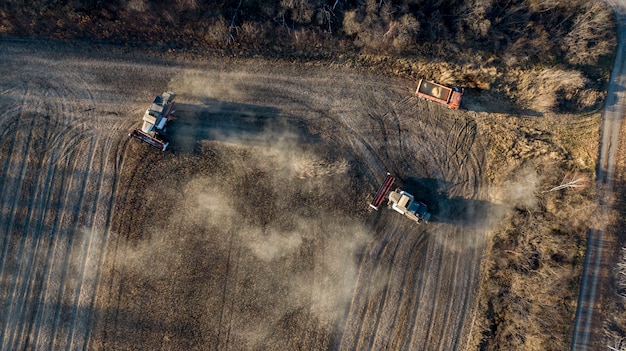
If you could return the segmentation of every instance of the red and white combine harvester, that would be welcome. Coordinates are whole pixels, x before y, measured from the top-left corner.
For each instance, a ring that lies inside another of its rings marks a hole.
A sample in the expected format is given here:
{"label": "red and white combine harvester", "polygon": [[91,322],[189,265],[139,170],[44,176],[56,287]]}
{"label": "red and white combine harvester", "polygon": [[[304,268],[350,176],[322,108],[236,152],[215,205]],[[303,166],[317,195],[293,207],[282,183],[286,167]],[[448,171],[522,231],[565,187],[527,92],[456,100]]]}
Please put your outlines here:
{"label": "red and white combine harvester", "polygon": [[165,92],[160,96],[156,96],[151,106],[145,113],[143,117],[143,124],[141,129],[136,129],[129,133],[129,136],[140,140],[163,151],[165,151],[169,143],[164,140],[163,138],[168,120],[172,117],[175,94],[170,92]]}
{"label": "red and white combine harvester", "polygon": [[396,178],[387,173],[385,180],[382,185],[378,190],[374,198],[370,204],[371,207],[377,210],[386,197],[388,200],[388,206],[399,213],[413,220],[418,223],[422,222],[427,222],[430,220],[431,216],[426,205],[419,201],[415,200],[414,196],[398,188],[393,191],[390,191]]}

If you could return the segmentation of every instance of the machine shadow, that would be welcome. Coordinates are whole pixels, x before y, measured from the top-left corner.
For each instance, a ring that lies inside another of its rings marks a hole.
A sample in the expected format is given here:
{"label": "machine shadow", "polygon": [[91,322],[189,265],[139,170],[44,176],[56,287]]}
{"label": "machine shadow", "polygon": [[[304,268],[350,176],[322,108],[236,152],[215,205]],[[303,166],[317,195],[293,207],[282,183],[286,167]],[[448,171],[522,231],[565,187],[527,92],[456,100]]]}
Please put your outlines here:
{"label": "machine shadow", "polygon": [[462,226],[479,228],[489,226],[503,215],[506,210],[506,206],[495,204],[489,201],[474,199],[469,199],[456,196],[451,198],[444,189],[446,185],[444,181],[432,178],[409,178],[402,183],[402,189],[416,196],[416,199],[422,201],[427,205],[432,216],[429,222],[435,222]]}
{"label": "machine shadow", "polygon": [[474,112],[482,112],[503,114],[516,115],[523,117],[543,117],[545,113],[534,110],[517,106],[504,93],[487,90],[473,90],[466,90],[463,101],[462,108]]}
{"label": "machine shadow", "polygon": [[196,153],[202,142],[211,141],[216,141],[251,146],[271,146],[279,143],[290,142],[297,143],[318,141],[303,124],[295,119],[283,114],[276,108],[264,106],[220,101],[211,99],[203,101],[203,104],[176,103],[174,118],[168,125],[167,137],[172,151],[176,153]]}

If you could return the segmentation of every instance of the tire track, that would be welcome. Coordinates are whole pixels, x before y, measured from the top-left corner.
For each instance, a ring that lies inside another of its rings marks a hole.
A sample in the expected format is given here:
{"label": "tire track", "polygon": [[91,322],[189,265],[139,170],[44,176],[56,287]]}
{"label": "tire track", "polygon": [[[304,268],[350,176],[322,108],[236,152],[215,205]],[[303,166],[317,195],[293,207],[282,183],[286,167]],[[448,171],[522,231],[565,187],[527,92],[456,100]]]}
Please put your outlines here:
{"label": "tire track", "polygon": [[451,309],[455,301],[458,301],[455,294],[455,282],[457,282],[459,267],[460,255],[454,254],[450,260],[446,260],[446,262],[450,263],[452,272],[447,282],[444,282],[444,288],[439,290],[439,300],[441,300],[442,295],[451,297],[446,303],[441,318],[432,318],[432,328],[435,332],[427,334],[426,341],[427,349],[434,349],[438,347],[440,349],[445,346],[445,350],[450,350],[448,344],[450,339],[446,338],[451,329],[458,333],[458,328],[449,328],[448,323],[451,317],[450,315]]}
{"label": "tire track", "polygon": [[[373,350],[389,349],[392,337],[403,333],[404,326],[399,327],[402,330],[396,330],[397,326],[396,322],[399,314],[405,308],[402,303],[405,297],[406,285],[411,281],[410,277],[416,273],[411,269],[406,269],[411,266],[412,258],[414,254],[421,251],[417,249],[427,240],[425,235],[419,235],[418,239],[414,239],[412,245],[405,245],[406,237],[401,239],[400,251],[397,260],[391,263],[389,275],[389,281],[396,284],[390,284],[392,293],[389,298],[383,299],[384,305],[378,318],[374,332],[373,345],[369,348]],[[389,301],[391,297],[394,301]],[[401,276],[401,279],[396,278]]]}
{"label": "tire track", "polygon": [[[51,257],[54,240],[52,237],[52,232],[47,232],[46,224],[50,215],[50,211],[43,211],[42,209],[40,223],[41,237],[36,255],[38,259],[37,271],[35,273],[33,280],[37,280],[36,284],[31,288],[34,296],[30,298],[29,303],[32,304],[32,315],[24,316],[20,319],[24,321],[29,320],[28,328],[20,333],[26,333],[24,348],[35,347],[33,336],[35,332],[37,314],[44,308],[43,299],[45,288],[45,278],[50,270],[49,258]],[[49,206],[53,201],[56,192],[54,189],[54,181],[58,170],[56,165],[48,165],[48,171],[49,173],[46,180],[48,187],[45,203]],[[54,226],[50,226],[51,231]],[[40,250],[45,252],[40,254]]]}
{"label": "tire track", "polygon": [[[428,248],[434,251],[429,250],[426,254],[431,261],[436,260],[436,263],[429,263],[426,268],[427,275],[425,281],[425,285],[430,289],[425,289],[420,297],[420,307],[416,311],[416,314],[412,324],[413,328],[409,342],[409,349],[414,350],[428,350],[426,342],[434,321],[433,320],[437,318],[436,313],[439,302],[437,298],[439,288],[442,278],[441,269],[444,259],[443,248],[440,244],[435,242],[433,246]],[[425,330],[421,328],[420,320],[425,320],[429,321]],[[425,308],[420,308],[425,305]]]}
{"label": "tire track", "polygon": [[[472,278],[478,275],[479,273],[480,260],[475,260],[474,262],[470,262],[471,270],[465,276],[465,284],[461,287],[465,293],[462,297],[463,307],[460,314],[458,314],[458,325],[460,325],[460,337],[455,339],[452,349],[457,350],[461,349],[462,345],[468,340],[471,328],[474,323],[474,318],[472,318],[471,323],[465,322],[467,313],[472,310],[475,310],[475,301],[471,299],[472,294],[476,295],[478,286],[474,285],[472,289]],[[475,248],[482,248],[483,244],[475,243],[472,247],[472,257],[479,257],[480,250]],[[478,251],[478,254],[473,252]]]}
{"label": "tire track", "polygon": [[[85,327],[85,321],[84,317],[86,313],[85,308],[89,303],[85,294],[93,294],[93,287],[95,284],[92,273],[96,268],[94,265],[90,264],[94,258],[101,256],[102,252],[97,250],[95,256],[93,246],[103,248],[99,242],[101,234],[101,227],[97,226],[101,215],[101,196],[107,192],[102,186],[105,182],[104,178],[108,176],[106,165],[106,156],[110,148],[110,142],[104,141],[104,145],[99,149],[97,141],[95,150],[98,150],[99,160],[97,160],[99,166],[96,170],[97,175],[93,187],[88,186],[86,189],[95,189],[94,198],[87,211],[82,211],[89,214],[82,225],[86,229],[83,229],[84,242],[79,257],[79,263],[78,282],[75,291],[73,292],[74,298],[71,306],[74,306],[70,319],[70,327],[66,344],[66,350],[76,349],[76,334],[82,336],[86,335],[85,330],[77,330],[76,326]],[[78,340],[78,345],[85,346],[85,340]]]}
{"label": "tire track", "polygon": [[[29,242],[27,247],[18,251],[17,256],[18,267],[10,305],[17,310],[10,311],[8,319],[15,322],[7,324],[13,328],[8,334],[7,345],[12,345],[16,348],[23,348],[22,344],[26,342],[24,332],[27,328],[26,317],[32,313],[31,295],[33,291],[32,287],[37,281],[38,277],[36,273],[37,269],[36,263],[41,247],[41,242],[46,240],[41,231],[41,222],[42,210],[49,195],[51,169],[45,165],[45,157],[38,159],[36,168],[29,173],[35,173],[36,180],[27,182],[37,184],[30,195],[26,193],[22,203],[28,203],[28,212],[24,222],[24,226],[22,230],[22,240]],[[43,141],[39,143],[39,149],[43,148],[48,137],[49,130],[48,126],[44,126]],[[39,154],[44,152],[38,149],[36,144],[29,150],[29,154]],[[16,283],[18,279],[22,279],[20,283]]]}
{"label": "tire track", "polygon": [[[102,288],[106,283],[102,281],[104,277],[102,275],[103,267],[109,265],[107,264],[111,250],[113,258],[117,257],[117,253],[119,246],[119,240],[112,235],[112,219],[114,206],[114,202],[118,196],[117,191],[120,187],[120,179],[119,175],[124,167],[125,155],[128,143],[128,139],[124,138],[120,143],[116,144],[114,155],[113,169],[111,171],[111,193],[106,208],[107,210],[102,227],[104,232],[103,238],[99,252],[101,253],[98,257],[98,262],[94,279],[95,283],[89,303],[86,309],[85,321],[89,321],[89,328],[86,328],[83,338],[86,340],[85,345],[85,349],[93,349],[93,338],[89,338],[90,332],[97,333],[98,329],[97,321],[101,315],[97,311],[94,315],[94,310],[101,296],[100,292]],[[123,200],[126,199],[127,193],[121,196]],[[105,166],[105,170],[109,168]]]}
{"label": "tire track", "polygon": [[[1,186],[0,191],[0,223],[5,223],[3,233],[4,240],[1,251],[0,274],[4,274],[4,266],[6,261],[8,248],[10,241],[10,222],[13,215],[13,206],[9,207],[8,203],[13,199],[15,201],[17,194],[8,194],[9,191],[13,191],[18,183],[20,172],[17,171],[17,168],[23,169],[26,158],[25,155],[27,148],[23,151],[21,157],[18,157],[16,162],[13,154],[15,149],[24,148],[19,141],[24,140],[18,137],[23,133],[24,127],[20,128],[24,122],[24,108],[29,91],[28,86],[25,90],[21,106],[18,110],[16,116],[16,126],[13,134],[7,138],[10,142],[9,150],[0,182]],[[35,120],[30,120],[31,127]],[[3,334],[0,334],[0,339],[2,339]],[[21,164],[14,163],[21,161]],[[29,129],[29,138],[31,129]],[[18,173],[17,177],[14,173]],[[4,133],[5,137],[8,134]]]}
{"label": "tire track", "polygon": [[[396,349],[409,350],[415,334],[419,326],[417,322],[419,321],[418,316],[424,302],[422,299],[428,287],[427,282],[429,276],[422,273],[417,280],[414,297],[416,302],[412,307],[411,305],[412,312],[409,313],[410,317],[406,322],[407,326],[409,330],[406,338],[402,340],[403,346]],[[432,265],[433,258],[427,254],[432,251],[432,248],[435,243],[435,240],[428,240],[423,257],[423,265],[420,267],[425,270]],[[441,256],[437,264],[441,264],[442,257]]]}
{"label": "tire track", "polygon": [[[13,316],[15,304],[13,303],[20,278],[18,274],[6,273],[9,269],[12,273],[19,269],[20,255],[27,239],[27,235],[20,236],[16,234],[17,238],[13,239],[14,224],[17,214],[22,211],[18,207],[18,201],[22,194],[24,179],[27,173],[28,155],[30,150],[35,119],[30,117],[28,129],[27,137],[23,144],[19,143],[17,149],[21,156],[18,158],[21,162],[12,166],[5,179],[9,189],[16,189],[13,194],[5,194],[5,198],[2,202],[1,208],[8,209],[8,218],[1,218],[2,222],[6,223],[4,231],[6,238],[4,246],[3,244],[2,259],[0,263],[0,273],[3,276],[12,276],[11,283],[7,285],[8,291],[4,291],[5,287],[2,288],[1,296],[7,301],[11,301],[6,312],[3,317],[3,327],[0,335],[0,339],[3,340],[3,345],[9,346],[10,338],[7,338],[7,334],[11,334],[11,330],[18,321],[14,320]],[[16,267],[7,266],[7,261],[9,257],[14,258]],[[16,133],[16,140],[20,136],[22,128],[19,128]],[[20,242],[12,251],[11,248],[14,241]],[[13,159],[13,152],[10,157]]]}
{"label": "tire track", "polygon": [[72,287],[76,283],[73,261],[75,252],[82,239],[78,233],[83,213],[83,209],[85,198],[87,194],[85,189],[88,189],[89,177],[93,171],[94,151],[98,144],[98,140],[88,140],[87,153],[84,171],[79,166],[79,162],[83,160],[77,156],[72,171],[78,173],[77,186],[68,188],[68,192],[75,192],[74,198],[76,202],[71,211],[70,219],[66,224],[67,230],[66,232],[69,237],[65,251],[64,258],[61,265],[62,269],[60,273],[60,285],[56,299],[59,306],[55,311],[54,317],[52,322],[51,337],[53,342],[50,345],[50,350],[63,348],[65,343],[59,342],[68,339],[67,334],[71,328],[71,324],[70,316],[75,306],[71,304]]}
{"label": "tire track", "polygon": [[[603,111],[600,141],[600,149],[596,168],[597,176],[597,202],[600,208],[600,217],[607,217],[608,204],[604,200],[611,198],[613,191],[613,181],[615,166],[615,159],[618,153],[620,133],[624,118],[625,106],[623,89],[626,66],[624,61],[626,56],[626,46],[623,39],[625,33],[626,17],[626,5],[625,1],[605,0],[612,9],[615,16],[619,40],[608,86],[607,97],[611,98],[612,102],[606,104]],[[571,343],[571,350],[586,350],[590,348],[598,347],[600,343],[599,330],[594,328],[593,320],[599,321],[600,316],[593,311],[599,303],[597,299],[597,293],[603,294],[602,288],[598,291],[598,280],[601,285],[608,285],[609,278],[603,272],[602,265],[614,250],[608,239],[604,238],[606,224],[597,228],[590,228],[588,232],[584,263]]]}
{"label": "tire track", "polygon": [[[28,209],[28,213],[25,223],[23,239],[28,238],[29,246],[24,250],[20,250],[17,260],[19,263],[18,276],[21,280],[20,286],[15,285],[13,289],[19,289],[19,292],[14,291],[13,307],[18,303],[16,314],[20,317],[16,320],[23,321],[17,325],[12,325],[14,329],[10,333],[8,340],[9,344],[19,348],[27,342],[27,336],[32,326],[28,323],[29,317],[37,311],[34,300],[39,300],[41,283],[41,270],[39,266],[46,266],[45,262],[37,265],[33,263],[41,261],[40,251],[45,249],[44,245],[49,242],[47,235],[42,235],[45,229],[43,222],[47,212],[44,205],[49,203],[51,189],[53,169],[49,161],[50,155],[55,156],[57,149],[46,150],[51,140],[59,139],[58,135],[64,132],[57,132],[57,123],[52,123],[50,117],[38,118],[33,117],[33,127],[29,128],[30,132],[38,134],[37,145],[39,150],[29,151],[29,154],[44,155],[38,159],[39,164],[36,169],[38,181],[24,183],[28,184],[37,184],[33,194],[23,201]],[[39,114],[47,107],[44,102],[54,100],[54,94],[50,95],[50,91],[56,94],[56,90],[46,90],[43,98],[39,99],[35,98],[30,99],[25,95],[22,99],[36,101],[31,104],[35,114]],[[44,86],[40,78],[31,81],[38,82],[39,86]],[[38,122],[43,120],[45,124],[42,128]],[[46,174],[45,180],[42,184],[42,174]],[[38,219],[33,223],[33,217]],[[31,225],[35,229],[31,231]]]}
{"label": "tire track", "polygon": [[231,232],[229,236],[229,242],[227,262],[227,266],[222,289],[222,306],[218,320],[216,340],[216,350],[227,350],[230,343],[230,336],[232,329],[233,318],[235,301],[231,292],[236,289],[235,288],[237,280],[237,273],[241,257],[240,252],[241,250],[239,245],[235,245],[234,241],[237,233]]}
{"label": "tire track", "polygon": [[[46,300],[46,293],[48,290],[48,283],[50,280],[50,270],[55,268],[51,264],[51,260],[59,241],[65,239],[60,235],[55,235],[58,229],[62,213],[64,209],[63,204],[67,202],[69,197],[69,193],[64,192],[67,178],[72,176],[71,172],[67,172],[67,167],[61,163],[57,162],[50,162],[51,176],[49,181],[50,185],[49,195],[46,201],[47,208],[52,208],[57,211],[46,210],[42,215],[42,226],[47,229],[44,238],[46,242],[48,242],[41,270],[40,280],[35,299],[31,302],[34,304],[34,315],[29,321],[28,339],[33,346],[38,345],[38,338],[44,311],[49,307]],[[56,153],[60,150],[54,149],[50,156],[51,160],[57,159]]]}
{"label": "tire track", "polygon": [[367,254],[362,256],[359,266],[359,270],[351,303],[348,315],[348,319],[344,328],[339,350],[354,350],[360,341],[360,337],[363,329],[366,311],[366,302],[369,298],[369,293],[373,290],[372,285],[372,275],[376,268],[376,263],[379,259],[381,253],[385,248],[384,242],[386,242],[388,233],[374,242],[366,249]]}
{"label": "tire track", "polygon": [[[426,266],[427,257],[421,253],[428,251],[428,246],[431,245],[432,240],[428,240],[429,235],[425,235],[421,241],[416,241],[415,245],[419,245],[421,249],[411,251],[409,267],[412,269],[407,270],[407,276],[412,278],[402,284],[404,301],[400,300],[399,306],[393,322],[393,329],[390,331],[387,349],[397,350],[404,349],[408,347],[409,336],[412,331],[411,325],[415,322],[416,311],[420,308],[420,297],[423,293],[425,287],[423,274],[420,273],[421,269]],[[402,267],[397,268],[402,270]]]}
{"label": "tire track", "polygon": [[[151,336],[171,336],[176,326],[156,324],[164,328],[153,333],[139,328],[127,330],[130,322],[150,322],[148,317],[136,317],[127,308],[129,272],[125,267],[124,223],[117,223],[115,214],[124,209],[128,195],[122,190],[134,185],[125,175],[122,181],[118,176],[130,170],[138,178],[141,172],[127,162],[126,140],[120,145],[109,139],[119,120],[130,126],[130,118],[95,119],[80,108],[95,101],[88,84],[84,93],[78,93],[79,80],[88,69],[96,82],[98,72],[121,67],[121,75],[129,70],[123,63],[109,64],[97,60],[66,65],[57,57],[53,65],[45,59],[35,62],[48,72],[39,74],[49,81],[48,94],[61,96],[46,101],[42,108],[59,112],[51,123],[56,125],[46,143],[59,146],[59,150],[49,155],[48,168],[41,168],[41,182],[48,175],[54,179],[47,187],[38,188],[38,201],[48,198],[45,209],[32,208],[32,223],[29,228],[38,230],[34,223],[43,217],[41,227],[49,234],[36,243],[26,242],[26,248],[34,244],[37,259],[47,261],[43,267],[32,266],[35,275],[42,275],[39,289],[33,282],[27,290],[40,289],[24,299],[35,299],[34,306],[21,310],[23,317],[33,313],[27,335],[32,342],[18,345],[42,349],[118,348],[136,338]],[[237,85],[256,80],[257,97],[240,97],[248,103],[269,106],[287,101],[284,115],[298,122],[325,123],[317,121],[316,110],[329,122],[334,144],[358,166],[372,185],[386,169],[395,170],[403,176],[443,174],[442,178],[455,180],[454,189],[459,196],[467,196],[463,181],[474,183],[471,173],[461,169],[454,175],[456,164],[465,167],[473,162],[465,146],[470,139],[461,140],[463,119],[454,128],[448,112],[439,117],[437,106],[420,107],[419,114],[388,113],[390,96],[401,96],[392,108],[396,110],[409,109],[416,99],[391,83],[356,74],[351,76],[352,81],[339,84],[338,90],[330,93],[310,79],[265,73],[237,80]],[[444,258],[436,236],[446,236],[452,242],[458,242],[444,223],[416,229],[398,214],[377,212],[372,225],[379,227],[375,238],[383,242],[367,245],[373,256],[361,255],[351,306],[346,306],[347,321],[337,347],[375,349],[379,348],[407,349],[411,340],[391,338],[388,333],[415,335],[415,345],[426,343],[431,346],[442,328],[453,327],[456,320],[450,312],[455,312],[462,303],[458,296],[448,302],[431,290],[436,283],[442,292],[472,281],[471,277],[461,282],[450,283],[447,279],[457,279],[473,272],[460,265],[466,253],[447,253]],[[229,257],[230,268],[224,284],[223,315],[217,330],[221,333],[214,346],[225,349],[246,348],[244,333],[250,322],[238,304],[250,298],[240,286],[248,277],[242,272],[250,263],[238,253]],[[309,309],[307,330],[292,335],[301,335],[305,346],[329,336],[316,322],[314,313]],[[434,322],[426,342],[421,338],[424,318],[446,318]],[[133,74],[142,74],[151,70],[139,64],[132,64]],[[442,336],[458,342],[458,332],[451,328]],[[122,80],[104,84],[104,89],[121,87]],[[19,164],[16,158],[8,164],[14,171]],[[22,339],[22,332],[16,329],[14,340]],[[117,99],[121,93],[116,90],[108,95]],[[191,311],[185,306],[178,306],[177,311]],[[412,247],[420,248],[424,254],[412,252]],[[0,200],[5,200],[4,187],[0,192]],[[28,127],[23,119],[19,125],[20,129]],[[308,100],[313,100],[310,106],[299,105]],[[451,144],[445,147],[438,143],[446,140]],[[437,307],[426,305],[432,301],[438,302]],[[443,340],[441,345],[452,345],[450,341]],[[431,274],[441,274],[439,282]],[[318,274],[313,266],[312,280]],[[447,257],[455,261],[442,263]],[[303,117],[292,115],[303,111]],[[321,279],[320,288],[327,287]],[[289,100],[294,93],[299,98]],[[345,104],[337,100],[350,100]]]}
{"label": "tire track", "polygon": [[31,331],[33,343],[40,348],[47,344],[49,349],[54,347],[55,342],[54,338],[55,318],[63,307],[61,299],[66,282],[64,273],[67,269],[67,262],[71,247],[72,234],[67,224],[68,211],[72,217],[78,217],[79,202],[74,206],[69,205],[75,200],[79,199],[80,194],[76,194],[75,183],[80,181],[80,170],[76,167],[79,158],[66,158],[65,162],[56,164],[62,173],[58,186],[58,204],[51,204],[56,210],[50,236],[51,235],[53,239],[49,250],[47,260],[49,267],[47,274],[44,278],[40,308],[34,319],[34,325]]}
{"label": "tire track", "polygon": [[[370,278],[370,286],[367,295],[367,301],[365,312],[358,335],[364,337],[356,343],[356,349],[373,349],[376,332],[378,328],[383,307],[387,301],[389,287],[392,277],[390,273],[393,268],[393,263],[399,247],[402,242],[399,235],[392,232],[389,234],[389,240],[384,245],[382,251],[377,255],[374,265],[375,269]],[[380,286],[380,281],[386,281]],[[368,323],[370,319],[372,322]]]}
{"label": "tire track", "polygon": [[[436,244],[437,239],[430,243],[425,254],[429,259],[424,261],[426,273],[422,271],[412,291],[418,291],[411,320],[404,321],[404,325],[412,325],[405,346],[385,340],[385,336],[390,334],[389,325],[395,325],[397,316],[406,316],[405,312],[400,311],[401,301],[388,300],[394,293],[386,293],[381,297],[372,294],[371,287],[365,288],[361,282],[357,285],[349,314],[349,320],[360,320],[358,331],[355,336],[350,336],[355,328],[347,323],[340,349],[379,349],[386,347],[397,346],[391,349],[435,349],[448,347],[443,345],[458,345],[464,319],[453,325],[453,314],[461,310],[464,316],[468,307],[464,283],[458,283],[459,276],[468,269],[474,273],[473,267],[460,267],[467,259],[461,251],[448,252],[443,243]],[[379,121],[381,130],[375,140],[382,140],[386,159],[397,160],[399,154],[404,161],[395,173],[402,177],[420,175],[425,178],[433,177],[446,185],[448,195],[475,197],[479,188],[481,172],[474,150],[476,146],[476,126],[472,120],[456,117],[457,111],[447,112],[440,117],[432,117],[439,114],[428,105],[420,107],[414,97],[406,97],[393,104],[390,113],[377,118],[370,114],[374,122]],[[366,142],[364,135],[368,135],[367,126],[362,131],[352,128],[350,134],[352,138],[370,146],[369,150],[380,159],[383,154],[374,151],[371,142]],[[432,235],[446,237],[445,241],[460,242],[455,236],[465,234],[448,227],[438,227],[445,230]],[[372,276],[382,268],[370,262],[373,267],[359,273],[359,277]],[[469,251],[470,261],[480,261],[480,256],[473,250]],[[351,123],[344,119],[342,130],[350,130]],[[367,305],[358,298],[359,293],[371,300]],[[371,299],[380,299],[380,304],[372,306]],[[402,282],[409,271],[405,267]],[[399,227],[391,226],[385,230],[394,230]],[[421,320],[429,320],[429,324],[423,325]],[[362,154],[357,147],[353,147],[356,153]],[[393,336],[402,333],[394,329]],[[397,130],[392,135],[389,130]],[[370,155],[362,158],[370,160]],[[360,269],[365,268],[363,261]]]}
{"label": "tire track", "polygon": [[[29,230],[35,250],[26,250],[26,255],[19,258],[20,264],[30,268],[26,269],[27,274],[23,274],[24,270],[19,271],[23,281],[22,286],[23,291],[19,296],[21,303],[19,310],[21,324],[11,335],[9,342],[18,345],[32,343],[37,346],[37,337],[33,338],[28,336],[38,335],[39,331],[38,327],[42,310],[47,308],[44,292],[48,286],[46,276],[50,271],[48,262],[54,246],[57,242],[57,238],[51,239],[51,234],[44,234],[51,227],[53,233],[57,228],[58,222],[54,220],[50,226],[45,225],[50,221],[50,212],[58,216],[60,208],[56,206],[55,198],[59,198],[60,192],[52,189],[56,188],[56,176],[60,159],[63,155],[67,146],[63,142],[69,136],[75,139],[77,133],[72,133],[67,123],[67,118],[54,118],[46,116],[47,125],[42,128],[36,128],[37,131],[43,129],[43,139],[38,139],[41,151],[33,153],[41,155],[38,171],[46,174],[45,184],[38,183],[36,190],[45,199],[37,201],[37,197],[28,200],[30,210],[37,208],[37,213],[32,215],[38,218],[33,232]],[[43,114],[42,111],[61,111],[60,116],[65,115],[66,107],[56,105],[60,102],[68,104],[67,99],[60,99],[59,96],[68,93],[49,83],[55,80],[46,76],[35,79],[40,88],[45,89],[41,97],[32,100],[40,102],[33,108],[37,114]],[[62,185],[68,171],[64,169],[61,173]],[[43,262],[35,267],[33,262]],[[42,118],[35,118],[36,122]]]}

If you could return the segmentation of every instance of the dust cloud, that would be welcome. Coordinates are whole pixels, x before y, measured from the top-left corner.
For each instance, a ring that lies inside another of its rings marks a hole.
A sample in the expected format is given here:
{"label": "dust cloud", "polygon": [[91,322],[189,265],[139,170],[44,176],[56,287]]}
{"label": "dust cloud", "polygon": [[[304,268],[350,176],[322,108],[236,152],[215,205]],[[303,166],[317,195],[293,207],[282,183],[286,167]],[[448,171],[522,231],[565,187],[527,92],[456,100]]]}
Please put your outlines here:
{"label": "dust cloud", "polygon": [[169,89],[186,98],[215,99],[225,101],[240,101],[245,95],[245,82],[247,74],[243,72],[211,71],[211,72],[196,70],[185,70],[170,81],[169,85]]}
{"label": "dust cloud", "polygon": [[522,209],[533,210],[538,206],[537,191],[541,179],[533,167],[524,167],[517,170],[514,176],[509,180],[483,189],[480,193],[486,200],[463,199],[455,200],[448,200],[449,206],[454,208],[446,208],[442,222],[455,225],[458,231],[464,231],[462,240],[445,236],[434,236],[437,241],[451,251],[460,252],[471,247],[480,247],[484,245],[486,238],[499,228],[504,219],[512,215],[515,209]]}
{"label": "dust cloud", "polygon": [[[223,309],[213,314],[224,314],[232,323],[231,337],[251,347],[274,342],[279,328],[291,328],[306,333],[316,329],[326,333],[340,323],[349,305],[357,280],[359,254],[372,237],[372,233],[353,214],[353,202],[348,193],[342,192],[351,182],[349,161],[312,146],[305,149],[292,130],[277,135],[275,130],[257,132],[255,143],[230,135],[228,140],[212,140],[202,143],[202,150],[211,156],[210,160],[201,156],[178,167],[200,164],[201,172],[194,173],[176,168],[177,174],[188,174],[180,183],[180,191],[169,191],[176,200],[166,200],[174,210],[169,212],[167,223],[159,228],[150,228],[151,237],[124,249],[124,262],[128,269],[157,280],[172,279],[171,284],[195,284],[198,294],[209,296],[205,310]],[[191,282],[181,276],[189,266],[198,266],[206,282],[196,279]],[[232,302],[214,304],[214,298]]]}
{"label": "dust cloud", "polygon": [[494,203],[501,205],[507,213],[517,207],[519,208],[534,209],[537,205],[537,198],[536,194],[540,180],[536,170],[530,166],[517,170],[512,180],[504,182],[502,185],[490,188],[490,197]]}
{"label": "dust cloud", "polygon": [[[246,276],[249,284],[258,288],[247,294],[236,296],[245,304],[252,304],[256,307],[237,316],[240,336],[251,342],[269,337],[255,324],[246,326],[246,321],[254,321],[256,312],[262,311],[264,324],[275,327],[298,311],[306,310],[317,324],[325,326],[338,324],[348,306],[356,281],[358,265],[357,255],[372,236],[358,220],[332,211],[334,206],[349,207],[349,200],[332,190],[339,188],[346,182],[348,163],[344,160],[325,160],[290,143],[291,138],[280,138],[273,145],[248,148],[242,154],[243,160],[231,158],[224,167],[238,172],[221,179],[202,177],[191,180],[186,187],[187,200],[196,205],[185,212],[186,221],[202,227],[207,236],[213,236],[221,241],[218,245],[222,247],[234,242],[234,247],[241,256],[237,272],[231,272],[228,278],[238,280],[238,276]],[[239,288],[234,287],[228,294],[236,294]],[[297,320],[289,323],[310,323],[310,321]],[[249,189],[241,187],[257,188],[259,192]],[[226,146],[240,151],[240,147]]]}
{"label": "dust cloud", "polygon": [[491,186],[488,190],[489,199],[493,205],[492,209],[486,217],[484,229],[489,233],[497,227],[505,217],[512,215],[514,209],[520,209],[533,210],[538,206],[537,192],[540,182],[540,178],[536,170],[529,165],[515,171],[515,175],[510,180],[506,181],[499,185]]}
{"label": "dust cloud", "polygon": [[[329,336],[317,340],[325,340],[338,330],[346,315],[357,281],[359,257],[373,234],[356,215],[351,174],[351,163],[325,144],[312,141],[299,129],[290,127],[283,117],[288,111],[271,111],[262,105],[267,102],[250,101],[240,81],[247,79],[242,73],[186,71],[170,82],[168,89],[179,94],[188,109],[186,118],[197,112],[192,129],[184,131],[195,147],[153,167],[158,174],[175,174],[177,178],[155,186],[156,196],[141,208],[158,208],[141,227],[144,235],[119,245],[119,270],[125,272],[129,302],[142,297],[159,307],[154,314],[165,318],[158,323],[177,323],[177,311],[184,310],[195,318],[187,327],[204,335],[217,335],[215,343],[237,345],[238,349],[281,348],[285,340],[306,339],[317,333]],[[150,290],[155,286],[163,287],[157,291]]]}

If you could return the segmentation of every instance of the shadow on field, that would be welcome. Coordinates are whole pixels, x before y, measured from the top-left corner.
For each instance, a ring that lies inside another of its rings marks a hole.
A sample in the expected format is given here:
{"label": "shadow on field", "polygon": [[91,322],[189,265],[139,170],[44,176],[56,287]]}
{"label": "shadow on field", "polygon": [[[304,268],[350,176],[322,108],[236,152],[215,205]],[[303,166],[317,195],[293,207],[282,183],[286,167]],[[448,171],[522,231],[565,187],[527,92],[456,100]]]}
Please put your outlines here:
{"label": "shadow on field", "polygon": [[202,141],[218,141],[253,146],[269,146],[279,143],[289,142],[293,143],[302,142],[316,142],[315,138],[308,131],[305,126],[279,113],[278,109],[271,107],[220,101],[212,99],[204,100],[203,105],[197,105],[181,103],[176,104],[175,117],[168,125],[167,137],[170,142],[170,146],[175,152],[193,153]]}
{"label": "shadow on field", "polygon": [[505,114],[512,114],[527,117],[543,117],[545,113],[530,109],[522,108],[510,100],[510,98],[503,93],[489,90],[466,90],[466,91],[463,97],[462,108],[469,111]]}
{"label": "shadow on field", "polygon": [[416,199],[426,204],[432,216],[430,221],[435,222],[472,227],[482,227],[490,225],[494,219],[501,218],[502,213],[506,210],[505,206],[492,203],[488,201],[475,199],[468,199],[460,197],[451,197],[441,188],[445,188],[445,182],[432,178],[409,178],[403,182],[401,189],[406,191],[414,195]]}

